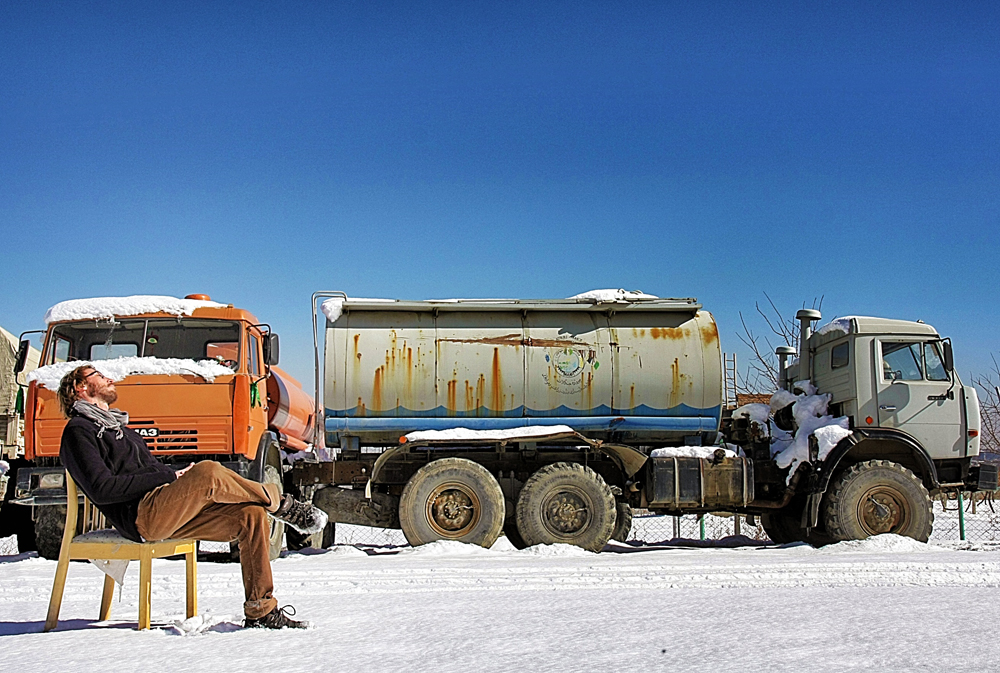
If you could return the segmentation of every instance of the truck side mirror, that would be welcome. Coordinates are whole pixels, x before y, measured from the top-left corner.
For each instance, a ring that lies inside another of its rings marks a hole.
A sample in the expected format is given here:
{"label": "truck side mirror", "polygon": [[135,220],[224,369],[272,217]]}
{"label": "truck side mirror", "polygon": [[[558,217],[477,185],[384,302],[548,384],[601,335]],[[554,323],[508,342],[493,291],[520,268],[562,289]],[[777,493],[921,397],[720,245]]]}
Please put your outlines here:
{"label": "truck side mirror", "polygon": [[15,364],[13,371],[15,375],[18,374],[24,370],[29,350],[30,344],[29,340],[24,339],[20,341]]}
{"label": "truck side mirror", "polygon": [[279,361],[279,338],[277,334],[269,333],[263,341],[263,352],[265,363],[269,366],[276,366]]}
{"label": "truck side mirror", "polygon": [[947,372],[952,372],[954,368],[954,360],[952,346],[949,341],[943,341],[944,357],[944,365]]}

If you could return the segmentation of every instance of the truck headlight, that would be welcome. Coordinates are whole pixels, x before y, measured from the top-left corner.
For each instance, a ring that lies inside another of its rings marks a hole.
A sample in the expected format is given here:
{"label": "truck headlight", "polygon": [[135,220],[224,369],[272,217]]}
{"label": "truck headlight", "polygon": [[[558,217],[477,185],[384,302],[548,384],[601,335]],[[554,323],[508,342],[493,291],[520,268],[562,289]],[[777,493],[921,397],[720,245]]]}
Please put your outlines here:
{"label": "truck headlight", "polygon": [[39,481],[39,489],[54,489],[63,488],[64,484],[64,475],[61,473],[50,473],[41,475]]}

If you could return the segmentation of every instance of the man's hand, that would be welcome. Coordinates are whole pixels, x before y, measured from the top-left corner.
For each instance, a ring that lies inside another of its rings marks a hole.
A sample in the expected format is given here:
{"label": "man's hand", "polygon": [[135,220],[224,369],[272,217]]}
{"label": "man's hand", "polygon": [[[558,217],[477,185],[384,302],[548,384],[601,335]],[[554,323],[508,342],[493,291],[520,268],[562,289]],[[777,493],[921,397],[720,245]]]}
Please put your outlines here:
{"label": "man's hand", "polygon": [[190,470],[196,463],[192,462],[185,467],[175,472],[175,476],[178,478]]}

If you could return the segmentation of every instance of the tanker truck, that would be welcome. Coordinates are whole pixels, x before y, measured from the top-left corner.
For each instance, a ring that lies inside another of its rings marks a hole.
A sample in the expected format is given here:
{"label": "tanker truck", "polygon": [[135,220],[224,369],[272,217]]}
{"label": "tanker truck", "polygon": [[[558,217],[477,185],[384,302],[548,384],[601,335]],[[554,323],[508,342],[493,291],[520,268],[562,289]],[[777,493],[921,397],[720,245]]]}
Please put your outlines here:
{"label": "tanker truck", "polygon": [[974,461],[979,452],[979,407],[975,389],[962,383],[954,367],[951,343],[925,323],[852,316],[813,331],[819,312],[799,311],[801,353],[779,348],[782,386],[767,404],[725,409],[720,334],[714,319],[695,299],[662,299],[639,294],[586,295],[566,300],[478,300],[410,301],[353,299],[336,291],[312,295],[316,398],[314,446],[330,449],[336,459],[296,461],[289,481],[337,522],[400,528],[413,546],[446,538],[490,546],[503,533],[515,546],[566,543],[597,551],[628,533],[633,507],[665,514],[731,512],[759,518],[774,542],[806,541],[818,544],[891,532],[926,541],[933,527],[932,495],[943,492],[997,489],[997,467]]}
{"label": "tanker truck", "polygon": [[[65,515],[66,495],[59,455],[61,435],[66,420],[61,414],[56,393],[63,374],[87,362],[115,380],[119,398],[115,405],[130,413],[130,423],[160,460],[179,469],[193,461],[212,459],[252,480],[283,484],[282,451],[297,452],[306,449],[313,433],[313,400],[296,380],[278,368],[279,337],[247,310],[211,301],[207,295],[195,294],[183,298],[142,296],[62,301],[46,313],[42,367],[30,373],[25,403],[25,464],[16,472],[15,502],[33,509],[35,540],[40,556],[57,559]],[[284,524],[271,520],[271,557],[277,557],[284,543]],[[290,529],[287,536],[290,546],[322,545],[321,534],[304,540]],[[14,369],[20,372],[30,342],[22,336],[20,356]],[[327,544],[332,543],[332,531],[327,530]]]}

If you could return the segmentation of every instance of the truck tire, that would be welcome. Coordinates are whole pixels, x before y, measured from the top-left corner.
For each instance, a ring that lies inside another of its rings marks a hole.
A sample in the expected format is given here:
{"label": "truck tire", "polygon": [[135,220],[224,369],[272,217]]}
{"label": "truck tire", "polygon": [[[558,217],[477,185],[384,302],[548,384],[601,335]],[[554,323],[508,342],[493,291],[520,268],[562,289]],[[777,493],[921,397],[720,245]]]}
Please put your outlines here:
{"label": "truck tire", "polygon": [[785,544],[800,541],[806,532],[801,527],[802,508],[790,506],[781,510],[760,515],[761,524],[771,541],[777,544]]}
{"label": "truck tire", "polygon": [[296,551],[308,548],[321,549],[326,549],[334,546],[336,522],[328,522],[322,531],[309,535],[302,534],[290,527],[286,527],[285,533],[287,550]]}
{"label": "truck tire", "polygon": [[510,517],[504,525],[503,530],[504,535],[515,549],[521,550],[527,548],[527,545],[517,528],[515,517]]}
{"label": "truck tire", "polygon": [[[274,560],[279,557],[283,547],[285,538],[285,524],[272,517],[268,517],[270,527],[269,540],[269,556],[270,560]],[[280,471],[274,465],[265,465],[262,483],[273,483],[278,485],[279,489],[283,491],[281,475]]]}
{"label": "truck tire", "polygon": [[892,533],[910,537],[925,543],[932,532],[933,518],[932,503],[928,492],[921,480],[912,471],[894,462],[882,460],[872,460],[850,466],[835,478],[824,500],[823,517],[828,535],[835,541],[862,539],[882,533]]}
{"label": "truck tire", "polygon": [[560,462],[541,467],[525,482],[516,506],[517,527],[527,545],[566,543],[574,545],[597,553],[607,544],[614,530],[617,515],[614,495],[602,477],[588,467],[576,463]]}
{"label": "truck tire", "polygon": [[66,518],[66,505],[47,505],[36,507],[34,527],[37,550],[40,557],[51,560],[58,560]]}
{"label": "truck tire", "polygon": [[505,507],[503,494],[497,480],[482,466],[470,460],[452,457],[433,461],[422,467],[409,479],[402,492],[399,507],[400,525],[407,540],[413,547],[442,539],[462,541],[488,548],[499,538],[505,518]]}
{"label": "truck tire", "polygon": [[611,537],[611,539],[621,542],[626,542],[629,538],[631,531],[633,519],[633,514],[631,506],[625,502],[616,502],[616,516],[614,528]]}

